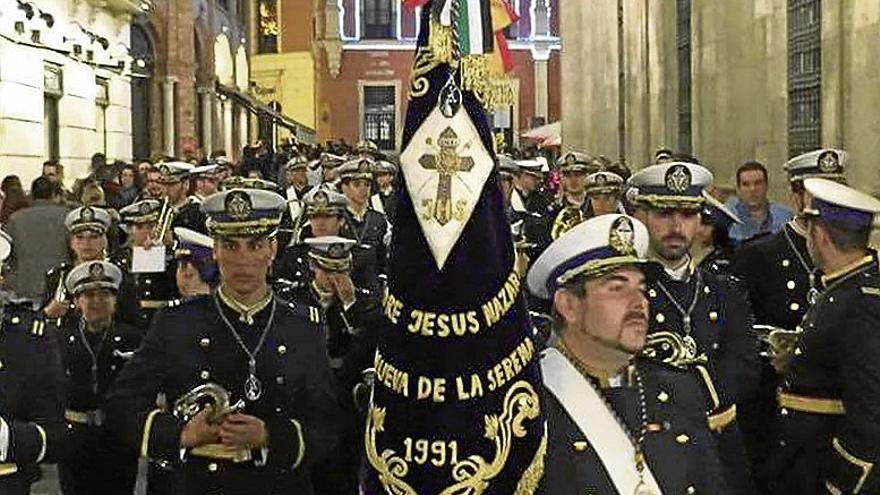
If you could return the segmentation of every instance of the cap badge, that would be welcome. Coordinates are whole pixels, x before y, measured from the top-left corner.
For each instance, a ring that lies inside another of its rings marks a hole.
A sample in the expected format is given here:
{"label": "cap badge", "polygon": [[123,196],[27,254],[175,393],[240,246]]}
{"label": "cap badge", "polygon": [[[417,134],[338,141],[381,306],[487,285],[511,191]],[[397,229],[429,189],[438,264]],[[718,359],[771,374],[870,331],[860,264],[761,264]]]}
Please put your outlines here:
{"label": "cap badge", "polygon": [[164,165],[160,165],[159,170],[161,174],[161,175],[166,176],[171,175],[172,172],[168,165],[162,164]]}
{"label": "cap badge", "polygon": [[819,170],[823,173],[831,173],[838,172],[840,167],[839,160],[837,153],[833,151],[826,151],[819,156],[818,163]]}
{"label": "cap badge", "polygon": [[253,208],[250,197],[248,194],[242,191],[232,191],[227,197],[225,201],[225,210],[227,215],[233,219],[238,220],[242,220],[248,218],[251,214]]}
{"label": "cap badge", "polygon": [[151,206],[149,202],[145,201],[140,204],[139,208],[139,212],[143,215],[145,215],[149,213],[151,209]]}
{"label": "cap badge", "polygon": [[665,178],[665,184],[667,188],[674,193],[681,194],[691,187],[692,181],[691,173],[687,167],[683,165],[675,165],[667,170]]}
{"label": "cap badge", "polygon": [[329,198],[325,191],[319,191],[314,194],[313,201],[314,205],[318,207],[325,207],[329,205]]}
{"label": "cap badge", "polygon": [[609,234],[609,244],[619,255],[631,255],[635,254],[634,239],[634,227],[630,219],[626,217],[619,217],[612,223]]}
{"label": "cap badge", "polygon": [[88,207],[84,207],[81,211],[80,213],[80,217],[82,221],[84,221],[88,222],[93,220],[94,218],[94,212],[92,208]]}
{"label": "cap badge", "polygon": [[572,153],[567,154],[565,160],[566,165],[571,166],[575,165],[577,163],[577,159],[575,155]]}
{"label": "cap badge", "polygon": [[89,267],[89,277],[93,279],[99,279],[104,278],[105,272],[103,265],[99,262],[94,262]]}
{"label": "cap badge", "polygon": [[603,186],[607,183],[607,179],[608,180],[606,176],[602,174],[598,174],[595,179],[597,185]]}

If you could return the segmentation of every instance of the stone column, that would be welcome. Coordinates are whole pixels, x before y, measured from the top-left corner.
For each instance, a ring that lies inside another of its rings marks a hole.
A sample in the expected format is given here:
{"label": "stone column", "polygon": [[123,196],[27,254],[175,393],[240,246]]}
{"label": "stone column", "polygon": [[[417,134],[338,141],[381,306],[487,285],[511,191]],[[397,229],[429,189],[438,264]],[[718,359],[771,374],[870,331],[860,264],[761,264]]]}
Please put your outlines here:
{"label": "stone column", "polygon": [[205,155],[208,156],[213,152],[213,127],[214,105],[213,92],[211,88],[199,88],[199,98],[201,99],[202,125],[201,147]]}
{"label": "stone column", "polygon": [[224,147],[228,157],[236,156],[234,148],[233,133],[233,113],[232,102],[227,98],[223,103],[223,113]]}
{"label": "stone column", "polygon": [[548,60],[534,60],[534,76],[535,80],[534,97],[534,117],[543,117],[547,122],[548,112]]}
{"label": "stone column", "polygon": [[249,132],[249,111],[245,108],[241,106],[239,114],[239,132],[240,134],[239,139],[240,147],[242,148],[246,145],[250,145]]}
{"label": "stone column", "polygon": [[177,78],[173,76],[168,76],[163,82],[163,135],[164,153],[169,156],[175,156],[175,85],[177,82]]}

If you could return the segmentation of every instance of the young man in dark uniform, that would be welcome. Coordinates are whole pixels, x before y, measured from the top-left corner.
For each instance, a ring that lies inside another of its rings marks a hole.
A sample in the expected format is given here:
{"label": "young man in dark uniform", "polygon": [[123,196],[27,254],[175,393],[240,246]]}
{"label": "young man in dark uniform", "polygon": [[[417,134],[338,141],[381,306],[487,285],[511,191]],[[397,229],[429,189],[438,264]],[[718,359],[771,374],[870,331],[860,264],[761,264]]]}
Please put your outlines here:
{"label": "young man in dark uniform", "polygon": [[880,274],[876,252],[867,246],[876,213],[880,213],[880,201],[870,195],[826,179],[811,178],[804,181],[804,186],[811,199],[803,211],[807,225],[807,247],[812,260],[820,271],[821,290],[804,319],[797,340],[777,357],[776,366],[782,377],[778,393],[777,438],[769,463],[770,493],[781,495],[844,494],[880,494],[880,481],[875,468],[880,459],[880,432],[877,421],[880,410]]}
{"label": "young man in dark uniform", "polygon": [[122,278],[122,271],[115,265],[107,261],[92,261],[80,264],[67,275],[65,283],[74,301],[79,317],[58,329],[62,362],[65,372],[64,390],[66,411],[65,416],[70,429],[69,446],[72,455],[59,465],[61,486],[65,495],[98,493],[107,494],[132,494],[137,472],[137,455],[133,452],[126,452],[105,427],[104,397],[115,377],[140,344],[142,333],[135,327],[115,317],[118,291]]}
{"label": "young man in dark uniform", "polygon": [[646,273],[657,269],[645,266],[648,243],[647,229],[634,218],[616,213],[590,219],[566,232],[547,249],[531,268],[527,280],[530,292],[551,301],[557,335],[552,346],[544,352],[541,362],[545,390],[541,404],[548,424],[548,446],[542,493],[553,495],[589,493],[598,495],[726,493],[714,437],[710,434],[705,415],[708,399],[702,392],[698,378],[688,371],[650,358],[640,357],[648,330],[649,302],[645,295]]}
{"label": "young man in dark uniform", "polygon": [[372,161],[364,158],[347,162],[338,168],[341,192],[348,198],[348,206],[344,213],[345,223],[341,230],[342,235],[357,241],[351,253],[355,259],[355,269],[353,277],[359,286],[373,290],[378,290],[387,272],[387,248],[390,237],[390,230],[387,217],[383,214],[370,208],[369,200],[372,177]]}
{"label": "young man in dark uniform", "polygon": [[723,272],[696,265],[690,252],[700,221],[700,212],[706,202],[702,191],[712,183],[713,175],[702,166],[685,162],[671,162],[644,168],[629,178],[630,186],[636,189],[632,195],[637,217],[644,221],[650,235],[650,257],[662,265],[664,270],[648,283],[648,294],[651,305],[651,320],[645,353],[660,361],[691,370],[703,380],[705,393],[713,400],[707,412],[710,428],[719,438],[719,450],[729,488],[733,493],[752,494],[750,467],[736,419],[738,403],[749,400],[755,395],[760,374],[760,365],[757,341],[753,333],[753,318],[743,290]]}
{"label": "young man in dark uniform", "polygon": [[[223,493],[227,495],[313,493],[309,475],[311,464],[322,461],[336,446],[339,416],[320,318],[311,308],[279,300],[267,284],[267,274],[277,251],[275,236],[286,200],[270,191],[234,189],[212,195],[203,202],[220,274],[220,285],[211,296],[197,298],[158,313],[140,349],[120,374],[107,402],[109,424],[126,443],[140,450],[141,455],[176,470],[177,494]],[[173,410],[155,409],[155,396],[163,392]],[[196,413],[206,401],[214,406]]]}

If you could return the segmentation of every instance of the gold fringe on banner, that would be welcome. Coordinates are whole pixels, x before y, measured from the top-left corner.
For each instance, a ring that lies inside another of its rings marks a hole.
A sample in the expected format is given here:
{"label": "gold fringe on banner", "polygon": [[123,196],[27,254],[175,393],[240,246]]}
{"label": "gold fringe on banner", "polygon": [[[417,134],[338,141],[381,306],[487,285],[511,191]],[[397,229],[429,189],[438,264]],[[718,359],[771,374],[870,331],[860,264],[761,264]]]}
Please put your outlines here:
{"label": "gold fringe on banner", "polygon": [[462,89],[472,91],[487,110],[491,110],[512,105],[515,101],[512,81],[501,75],[495,73],[489,69],[489,57],[485,55],[469,55],[463,58],[461,67],[462,81]]}

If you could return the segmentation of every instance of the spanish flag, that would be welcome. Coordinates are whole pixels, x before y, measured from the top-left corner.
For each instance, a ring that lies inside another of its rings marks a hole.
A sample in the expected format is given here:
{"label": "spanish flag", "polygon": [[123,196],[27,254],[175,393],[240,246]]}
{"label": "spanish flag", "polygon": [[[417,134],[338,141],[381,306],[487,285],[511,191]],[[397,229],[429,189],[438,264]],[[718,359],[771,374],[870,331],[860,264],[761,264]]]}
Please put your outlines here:
{"label": "spanish flag", "polygon": [[[503,202],[486,109],[474,93],[460,85],[461,65],[435,59],[428,41],[435,11],[430,1],[423,4],[421,32],[412,75],[400,163],[397,218],[393,228],[388,286],[383,302],[386,325],[381,332],[374,362],[375,380],[364,433],[366,469],[361,491],[368,495],[466,495],[534,495],[542,478],[547,442],[540,398],[542,386],[536,344],[522,290],[523,282],[516,268],[513,241]],[[460,31],[461,51],[455,57],[468,56],[465,45],[476,45]]]}

